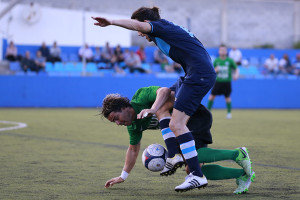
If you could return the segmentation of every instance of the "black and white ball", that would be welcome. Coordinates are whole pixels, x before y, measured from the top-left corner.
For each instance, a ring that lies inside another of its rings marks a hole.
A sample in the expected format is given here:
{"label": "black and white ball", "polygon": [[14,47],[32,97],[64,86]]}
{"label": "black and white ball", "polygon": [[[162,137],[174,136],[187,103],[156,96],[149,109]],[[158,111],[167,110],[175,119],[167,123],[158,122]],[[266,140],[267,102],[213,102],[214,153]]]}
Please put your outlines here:
{"label": "black and white ball", "polygon": [[145,149],[142,155],[142,161],[144,166],[149,170],[154,172],[161,171],[164,167],[167,157],[167,151],[162,145],[158,144],[151,144]]}

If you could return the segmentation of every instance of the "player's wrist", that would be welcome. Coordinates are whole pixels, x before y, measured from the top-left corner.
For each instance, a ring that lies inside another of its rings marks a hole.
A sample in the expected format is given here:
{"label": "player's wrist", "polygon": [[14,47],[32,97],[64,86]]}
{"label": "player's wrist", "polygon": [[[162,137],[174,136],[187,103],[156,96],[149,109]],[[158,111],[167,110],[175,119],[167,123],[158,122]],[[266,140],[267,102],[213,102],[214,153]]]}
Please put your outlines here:
{"label": "player's wrist", "polygon": [[126,180],[129,175],[130,174],[125,171],[123,169],[122,172],[120,176],[124,181]]}

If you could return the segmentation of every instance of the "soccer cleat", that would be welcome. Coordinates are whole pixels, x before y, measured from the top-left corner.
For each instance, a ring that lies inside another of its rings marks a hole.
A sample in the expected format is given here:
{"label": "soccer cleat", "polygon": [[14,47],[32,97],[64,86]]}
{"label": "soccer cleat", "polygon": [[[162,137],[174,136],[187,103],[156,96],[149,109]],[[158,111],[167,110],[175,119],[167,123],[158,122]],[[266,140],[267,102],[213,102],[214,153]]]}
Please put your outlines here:
{"label": "soccer cleat", "polygon": [[239,154],[237,158],[236,159],[236,163],[242,167],[247,175],[250,176],[252,171],[251,162],[248,152],[247,148],[243,147],[236,149],[239,150]]}
{"label": "soccer cleat", "polygon": [[233,118],[232,117],[231,113],[227,113],[227,114],[226,118],[229,119]]}
{"label": "soccer cleat", "polygon": [[246,174],[236,179],[236,184],[237,182],[238,188],[232,193],[236,194],[239,194],[246,193],[248,190],[251,184],[251,182],[253,182],[256,176],[255,177],[255,173],[253,170],[250,176],[246,175]]}
{"label": "soccer cleat", "polygon": [[175,191],[178,192],[185,192],[189,190],[191,190],[195,188],[199,188],[198,189],[206,187],[208,183],[206,178],[204,175],[203,177],[195,176],[191,173],[185,178],[185,181],[180,185],[176,187],[175,186]]}
{"label": "soccer cleat", "polygon": [[176,155],[172,158],[167,158],[166,163],[163,169],[160,173],[161,176],[166,176],[174,174],[178,168],[183,167],[181,166],[185,163],[184,162],[183,158],[181,154],[174,154]]}

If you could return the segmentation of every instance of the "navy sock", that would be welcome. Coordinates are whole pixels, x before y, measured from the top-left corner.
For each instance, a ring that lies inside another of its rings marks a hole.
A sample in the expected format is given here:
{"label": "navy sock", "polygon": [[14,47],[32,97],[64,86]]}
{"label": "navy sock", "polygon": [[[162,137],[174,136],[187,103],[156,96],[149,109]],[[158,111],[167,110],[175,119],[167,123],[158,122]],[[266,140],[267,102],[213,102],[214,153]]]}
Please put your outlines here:
{"label": "navy sock", "polygon": [[179,153],[176,136],[175,135],[171,130],[169,127],[170,119],[170,117],[168,117],[160,120],[160,122],[159,122],[163,138],[165,142],[168,152],[168,157],[170,158],[172,158],[176,155],[174,154],[179,154]]}
{"label": "navy sock", "polygon": [[199,165],[199,164],[197,156],[198,155],[195,147],[195,142],[191,132],[187,132],[177,137],[178,142],[179,142],[182,153],[186,161],[191,173],[196,176],[203,177],[203,174]]}

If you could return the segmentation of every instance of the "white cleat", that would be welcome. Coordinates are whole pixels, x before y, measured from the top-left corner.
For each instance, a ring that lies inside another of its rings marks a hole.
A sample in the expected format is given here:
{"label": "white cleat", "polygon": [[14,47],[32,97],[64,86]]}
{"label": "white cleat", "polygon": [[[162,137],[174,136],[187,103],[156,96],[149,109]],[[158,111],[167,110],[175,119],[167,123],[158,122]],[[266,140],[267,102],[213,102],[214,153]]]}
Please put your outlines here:
{"label": "white cleat", "polygon": [[167,158],[166,163],[163,169],[160,173],[161,176],[166,176],[174,174],[178,168],[183,167],[181,166],[185,163],[181,154],[177,154],[172,158]]}
{"label": "white cleat", "polygon": [[195,176],[191,173],[185,178],[185,181],[180,185],[176,187],[175,186],[175,191],[178,192],[185,192],[189,190],[191,190],[195,188],[199,188],[198,189],[206,187],[208,184],[206,177],[203,174],[203,177]]}
{"label": "white cleat", "polygon": [[231,113],[228,113],[226,117],[227,119],[231,119],[232,117]]}

